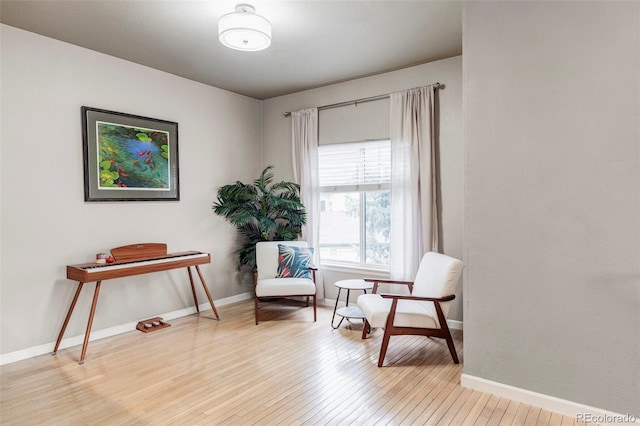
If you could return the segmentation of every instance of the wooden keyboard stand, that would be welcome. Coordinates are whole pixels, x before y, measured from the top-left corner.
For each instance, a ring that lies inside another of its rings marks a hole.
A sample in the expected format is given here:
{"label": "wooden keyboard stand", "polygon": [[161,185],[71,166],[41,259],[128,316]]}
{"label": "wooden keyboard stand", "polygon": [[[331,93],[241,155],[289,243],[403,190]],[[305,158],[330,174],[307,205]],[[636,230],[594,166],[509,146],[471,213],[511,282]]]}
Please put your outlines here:
{"label": "wooden keyboard stand", "polygon": [[194,251],[171,254],[167,254],[167,246],[163,243],[144,243],[118,247],[111,250],[112,256],[117,260],[113,263],[107,264],[92,263],[67,266],[67,278],[78,282],[77,288],[57,339],[52,355],[56,355],[58,349],[80,293],[85,283],[90,282],[96,282],[93,298],[84,338],[79,364],[84,364],[85,357],[101,284],[103,280],[111,279],[181,268],[187,268],[190,283],[197,313],[200,313],[191,267],[194,266],[216,319],[220,319],[215,306],[198,265],[210,263],[210,254]]}

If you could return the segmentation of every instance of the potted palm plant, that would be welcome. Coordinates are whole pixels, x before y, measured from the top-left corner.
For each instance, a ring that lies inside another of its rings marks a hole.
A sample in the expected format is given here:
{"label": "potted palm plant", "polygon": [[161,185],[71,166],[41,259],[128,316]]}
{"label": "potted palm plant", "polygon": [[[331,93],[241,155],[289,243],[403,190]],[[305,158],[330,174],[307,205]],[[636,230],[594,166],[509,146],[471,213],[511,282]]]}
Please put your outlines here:
{"label": "potted palm plant", "polygon": [[238,258],[238,270],[247,265],[255,269],[255,244],[260,241],[288,241],[297,239],[301,232],[302,227],[306,222],[306,212],[299,196],[299,185],[292,182],[273,182],[273,166],[268,166],[262,172],[258,178],[248,184],[237,181],[233,184],[223,186],[218,189],[217,198],[213,205],[214,213],[227,219],[245,238],[243,245],[237,250]]}

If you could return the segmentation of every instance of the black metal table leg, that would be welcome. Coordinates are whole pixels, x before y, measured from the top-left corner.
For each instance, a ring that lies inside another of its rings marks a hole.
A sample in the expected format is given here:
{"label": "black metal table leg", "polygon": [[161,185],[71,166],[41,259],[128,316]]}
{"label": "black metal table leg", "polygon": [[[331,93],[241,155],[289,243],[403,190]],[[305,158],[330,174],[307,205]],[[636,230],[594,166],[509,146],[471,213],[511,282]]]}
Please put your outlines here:
{"label": "black metal table leg", "polygon": [[342,288],[339,288],[338,290],[338,294],[336,300],[336,302],[334,308],[332,320],[331,324],[333,329],[335,329],[339,328],[341,324],[344,319],[342,316],[337,326],[335,325],[334,324],[337,308],[338,303],[339,301]]}

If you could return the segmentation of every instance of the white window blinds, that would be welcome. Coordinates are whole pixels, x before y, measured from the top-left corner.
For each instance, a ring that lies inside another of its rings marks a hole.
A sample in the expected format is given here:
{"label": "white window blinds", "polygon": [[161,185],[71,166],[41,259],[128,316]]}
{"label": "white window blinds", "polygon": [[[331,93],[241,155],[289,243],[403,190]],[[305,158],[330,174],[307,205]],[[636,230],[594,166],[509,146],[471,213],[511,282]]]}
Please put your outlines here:
{"label": "white window blinds", "polygon": [[381,189],[389,187],[391,172],[390,166],[391,152],[389,139],[388,140],[371,141],[325,145],[319,147],[319,178],[322,191],[356,191]]}

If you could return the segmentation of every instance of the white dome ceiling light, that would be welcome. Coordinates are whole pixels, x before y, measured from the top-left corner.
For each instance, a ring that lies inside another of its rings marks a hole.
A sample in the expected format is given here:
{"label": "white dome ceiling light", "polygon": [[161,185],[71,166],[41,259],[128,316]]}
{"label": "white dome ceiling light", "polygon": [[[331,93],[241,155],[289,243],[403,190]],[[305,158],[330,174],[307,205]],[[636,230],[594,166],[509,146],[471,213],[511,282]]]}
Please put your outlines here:
{"label": "white dome ceiling light", "polygon": [[229,13],[222,16],[218,22],[218,27],[219,39],[222,44],[233,49],[247,51],[257,51],[265,49],[269,47],[271,43],[271,24],[267,19],[259,15],[255,14],[255,8],[248,4],[238,4],[235,8],[235,12]]}

